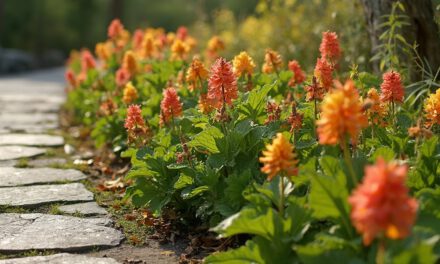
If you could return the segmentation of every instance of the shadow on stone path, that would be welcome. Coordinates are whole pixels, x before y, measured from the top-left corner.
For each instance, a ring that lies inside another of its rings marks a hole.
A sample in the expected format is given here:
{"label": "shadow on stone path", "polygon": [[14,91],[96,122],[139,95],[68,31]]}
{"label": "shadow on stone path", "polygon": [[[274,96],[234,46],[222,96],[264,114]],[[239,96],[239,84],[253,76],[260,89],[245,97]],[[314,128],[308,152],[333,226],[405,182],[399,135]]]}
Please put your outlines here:
{"label": "shadow on stone path", "polygon": [[[17,254],[42,251],[51,252],[69,252],[74,253],[118,246],[124,238],[122,232],[112,227],[113,223],[104,210],[93,201],[93,194],[87,190],[83,184],[77,181],[87,178],[82,172],[70,169],[66,170],[49,168],[14,168],[20,159],[43,155],[52,148],[64,144],[63,138],[52,134],[57,134],[58,120],[57,112],[64,100],[63,69],[59,68],[35,73],[0,78],[0,258],[7,258],[9,254]],[[65,253],[46,256],[26,257],[0,260],[0,264],[27,263],[118,263],[115,259]],[[78,212],[87,217],[33,213],[22,208],[37,208],[41,206],[55,203],[69,204],[58,207],[58,211],[67,213]],[[46,134],[48,130],[52,130],[50,135]]]}

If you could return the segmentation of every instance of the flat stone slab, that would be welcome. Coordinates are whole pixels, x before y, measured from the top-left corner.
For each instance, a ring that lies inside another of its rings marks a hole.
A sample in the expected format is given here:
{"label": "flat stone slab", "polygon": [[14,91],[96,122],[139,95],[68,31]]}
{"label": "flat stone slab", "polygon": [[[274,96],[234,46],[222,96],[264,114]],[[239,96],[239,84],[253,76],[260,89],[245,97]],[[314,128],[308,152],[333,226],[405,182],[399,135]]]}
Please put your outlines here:
{"label": "flat stone slab", "polygon": [[20,258],[8,259],[4,260],[0,260],[0,264],[33,264],[37,263],[48,264],[117,264],[118,262],[111,258],[105,258],[91,257],[82,255],[70,254],[66,253],[57,254],[46,256],[40,256]]}
{"label": "flat stone slab", "polygon": [[0,187],[7,187],[28,185],[46,183],[50,183],[68,181],[77,181],[82,180],[87,178],[82,172],[77,170],[69,169],[40,168],[24,168],[4,167],[0,169]]}
{"label": "flat stone slab", "polygon": [[123,238],[123,234],[119,231],[108,226],[113,222],[106,218],[81,218],[70,216],[53,215],[43,214],[23,214],[9,213],[7,214],[0,214],[0,253],[14,253],[32,250],[56,250],[72,252],[85,250],[100,247],[110,247],[119,245]]}
{"label": "flat stone slab", "polygon": [[8,160],[12,160],[16,159],[33,157],[44,154],[46,151],[46,149],[40,148],[21,146],[0,146],[0,161]]}
{"label": "flat stone slab", "polygon": [[53,203],[84,202],[93,200],[93,194],[85,188],[83,184],[77,183],[68,183],[70,184],[36,185],[17,187],[10,187],[0,188],[0,205],[7,206],[35,207],[46,204]]}
{"label": "flat stone slab", "polygon": [[1,123],[3,128],[7,128],[12,124],[28,124],[26,125],[33,124],[56,123],[58,120],[58,115],[54,113],[45,113],[47,114],[39,113],[35,113],[31,114],[21,113],[7,114],[3,113],[1,114],[0,115],[0,125]]}
{"label": "flat stone slab", "polygon": [[31,103],[15,102],[8,102],[0,105],[0,111],[3,113],[54,113],[58,112],[60,106],[59,104],[49,103],[35,102]]}
{"label": "flat stone slab", "polygon": [[59,127],[57,123],[32,124],[25,124],[17,123],[15,124],[0,124],[0,130],[1,130],[3,134],[8,133],[45,133],[49,131],[50,130],[54,130],[58,128]]}
{"label": "flat stone slab", "polygon": [[0,145],[14,145],[37,146],[44,146],[51,147],[60,146],[64,144],[64,139],[60,136],[47,135],[39,134],[0,134]]}
{"label": "flat stone slab", "polygon": [[72,214],[79,213],[85,216],[102,215],[106,215],[108,214],[106,210],[98,205],[96,202],[88,202],[86,203],[80,203],[67,205],[59,206],[59,210],[63,213]]}

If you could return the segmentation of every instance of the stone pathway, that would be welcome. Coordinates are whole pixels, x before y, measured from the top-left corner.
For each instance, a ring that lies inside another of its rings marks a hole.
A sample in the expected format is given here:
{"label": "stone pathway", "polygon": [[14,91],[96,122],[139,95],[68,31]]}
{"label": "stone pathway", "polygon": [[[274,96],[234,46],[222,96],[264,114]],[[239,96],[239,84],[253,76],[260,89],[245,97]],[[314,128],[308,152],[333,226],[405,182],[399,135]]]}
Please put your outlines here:
{"label": "stone pathway", "polygon": [[[113,227],[113,223],[104,208],[99,207],[94,200],[93,195],[80,181],[86,179],[85,175],[78,170],[49,168],[50,158],[45,162],[29,159],[28,164],[39,164],[38,168],[15,168],[20,159],[27,159],[46,154],[50,149],[64,145],[64,139],[57,135],[58,121],[57,112],[64,101],[64,90],[62,69],[48,71],[7,78],[0,78],[0,260],[0,264],[50,263],[101,264],[113,264],[119,262],[110,258],[103,258],[74,254],[67,254],[62,252],[76,253],[118,246],[124,238],[122,233]],[[54,215],[47,213],[10,213],[15,212],[41,212],[42,208],[48,205],[55,206],[63,215]],[[50,252],[54,255],[16,258],[7,258],[12,254],[24,256],[30,252]],[[58,162],[63,162],[63,158],[58,158]]]}

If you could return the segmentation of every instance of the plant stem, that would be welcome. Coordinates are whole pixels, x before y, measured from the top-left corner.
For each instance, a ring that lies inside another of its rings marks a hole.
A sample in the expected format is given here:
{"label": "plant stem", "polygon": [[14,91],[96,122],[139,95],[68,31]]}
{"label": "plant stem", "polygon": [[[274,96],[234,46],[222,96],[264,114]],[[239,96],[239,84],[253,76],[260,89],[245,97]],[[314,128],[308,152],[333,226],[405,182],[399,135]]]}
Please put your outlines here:
{"label": "plant stem", "polygon": [[385,246],[383,238],[381,238],[379,244],[377,253],[376,258],[376,263],[379,264],[384,264],[385,260]]}
{"label": "plant stem", "polygon": [[349,171],[350,176],[352,181],[353,187],[357,185],[358,183],[358,181],[355,172],[353,168],[351,156],[350,152],[347,145],[347,140],[345,139],[343,140],[342,141],[342,147],[343,151],[344,159]]}
{"label": "plant stem", "polygon": [[280,177],[280,185],[279,183],[280,189],[280,200],[279,211],[282,218],[284,218],[284,205],[285,201],[284,192],[285,187],[284,184],[284,174],[281,174]]}
{"label": "plant stem", "polygon": [[314,123],[313,121],[314,129],[315,137],[317,141],[319,141],[316,127],[316,123],[318,118],[317,117],[317,101],[315,97],[314,102]]}

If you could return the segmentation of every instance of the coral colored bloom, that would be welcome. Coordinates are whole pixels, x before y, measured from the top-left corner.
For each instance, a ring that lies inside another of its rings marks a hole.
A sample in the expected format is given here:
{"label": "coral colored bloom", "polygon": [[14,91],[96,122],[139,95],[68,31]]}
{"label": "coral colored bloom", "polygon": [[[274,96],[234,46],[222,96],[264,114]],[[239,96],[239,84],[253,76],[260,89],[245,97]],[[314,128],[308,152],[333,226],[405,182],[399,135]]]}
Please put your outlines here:
{"label": "coral colored bloom", "polygon": [[323,99],[326,92],[326,90],[324,87],[320,86],[315,76],[313,76],[311,84],[306,86],[305,89],[306,93],[307,91],[306,97],[306,101],[321,100]]}
{"label": "coral colored bloom", "polygon": [[261,169],[262,172],[268,174],[267,180],[270,181],[278,174],[283,173],[288,177],[296,175],[298,173],[296,156],[294,152],[294,147],[289,142],[281,133],[277,133],[276,137],[271,144],[266,145],[266,150],[262,152],[263,156],[258,159],[264,165]]}
{"label": "coral colored bloom", "polygon": [[388,113],[386,107],[381,103],[380,98],[378,91],[374,88],[372,88],[368,91],[367,96],[367,103],[371,104],[368,109],[367,111],[368,119],[369,119],[371,124],[378,125],[382,126],[383,127],[387,125],[386,118]]}
{"label": "coral colored bloom", "polygon": [[293,72],[294,75],[293,76],[289,81],[288,85],[292,87],[293,87],[296,85],[303,83],[305,80],[306,79],[305,74],[302,70],[299,64],[296,60],[291,60],[293,61],[289,61],[288,66],[289,70]]}
{"label": "coral colored bloom", "polygon": [[358,93],[353,81],[349,80],[343,85],[338,82],[337,81],[335,90],[325,96],[321,108],[322,111],[320,120],[317,121],[317,130],[319,137],[319,143],[331,145],[344,142],[345,138],[349,136],[353,144],[356,144],[357,140],[362,128],[366,127],[368,123],[366,117],[363,112],[363,106],[359,99]]}
{"label": "coral colored bloom", "polygon": [[426,138],[428,139],[432,137],[433,136],[433,132],[428,129],[421,127],[420,126],[418,123],[417,125],[412,127],[408,128],[408,135],[413,138]]}
{"label": "coral colored bloom", "polygon": [[256,66],[253,60],[248,54],[247,52],[243,51],[238,55],[233,58],[233,70],[237,77],[240,77],[244,75],[251,76],[253,73],[254,69]]}
{"label": "coral colored bloom", "polygon": [[70,69],[68,69],[65,73],[65,78],[67,82],[70,86],[75,87],[77,84],[76,76],[75,76],[74,72]]}
{"label": "coral colored bloom", "polygon": [[232,65],[223,58],[218,58],[212,66],[210,73],[211,74],[208,83],[208,99],[212,101],[214,107],[219,109],[225,104],[231,105],[233,100],[237,98],[238,94],[237,81],[232,69]]}
{"label": "coral colored bloom", "polygon": [[144,34],[142,30],[141,29],[137,29],[134,33],[132,39],[132,43],[133,49],[137,50],[138,49],[140,48],[144,37]]}
{"label": "coral colored bloom", "polygon": [[201,88],[201,85],[202,81],[207,79],[208,77],[209,72],[208,71],[203,64],[203,63],[199,58],[195,57],[196,58],[193,58],[192,62],[186,73],[186,82],[190,83],[189,90],[192,91],[197,88]]}
{"label": "coral colored bloom", "polygon": [[185,26],[181,26],[177,29],[176,33],[176,37],[181,40],[183,41],[187,38],[188,34],[188,30]]}
{"label": "coral colored bloom", "polygon": [[93,56],[90,52],[89,50],[83,50],[81,53],[81,71],[85,73],[86,72],[90,69],[92,69],[96,68],[96,62]]}
{"label": "coral colored bloom", "polygon": [[133,83],[129,82],[125,85],[123,92],[123,102],[127,104],[129,104],[136,100],[138,98],[138,94],[136,88],[131,84]]}
{"label": "coral colored bloom", "polygon": [[269,74],[274,72],[278,72],[281,68],[283,64],[282,58],[280,54],[277,52],[271,49],[266,49],[265,53],[264,62],[262,69],[263,73]]}
{"label": "coral colored bloom", "polygon": [[440,125],[440,88],[438,89],[437,89],[435,93],[430,94],[430,95],[426,100],[424,104],[424,109],[426,121],[426,126],[429,127],[434,126],[432,125],[436,124]]}
{"label": "coral colored bloom", "polygon": [[330,61],[330,62],[334,64],[339,59],[341,55],[341,51],[339,43],[337,34],[334,32],[327,31],[322,33],[322,42],[321,42],[319,50],[321,54],[321,57],[326,59]]}
{"label": "coral colored bloom", "polygon": [[408,169],[407,165],[399,165],[394,162],[387,163],[380,157],[375,164],[365,167],[365,176],[362,184],[357,187],[349,198],[349,202],[352,207],[351,214],[351,220],[357,231],[362,234],[364,245],[370,245],[374,238],[383,235],[391,239],[401,239],[408,236],[415,221],[418,205],[417,201],[409,196],[408,189],[405,185],[406,177]]}
{"label": "coral colored bloom", "polygon": [[126,116],[124,127],[128,130],[133,130],[137,127],[144,127],[145,125],[145,121],[142,117],[141,109],[139,105],[130,105],[127,111],[127,118]]}
{"label": "coral colored bloom", "polygon": [[100,108],[101,113],[106,116],[109,116],[114,114],[117,110],[117,104],[110,98],[107,99],[101,103]]}
{"label": "coral colored bloom", "polygon": [[108,37],[111,39],[116,39],[122,36],[124,29],[124,27],[119,19],[113,19],[111,23],[108,28]]}
{"label": "coral colored bloom", "polygon": [[381,85],[381,96],[380,98],[382,102],[397,102],[402,103],[404,98],[404,88],[401,81],[401,77],[399,73],[394,71],[391,71],[384,74],[383,75],[383,82]]}
{"label": "coral colored bloom", "polygon": [[172,52],[171,56],[171,60],[185,60],[190,50],[190,48],[188,44],[181,40],[177,38],[176,38],[173,43],[171,47],[171,52]]}
{"label": "coral colored bloom", "polygon": [[178,95],[177,94],[176,90],[172,87],[165,89],[163,92],[163,98],[161,102],[161,119],[165,124],[169,122],[172,118],[178,117],[182,115],[182,104]]}
{"label": "coral colored bloom", "polygon": [[332,73],[333,71],[333,67],[323,58],[318,58],[317,61],[314,71],[314,74],[318,80],[319,83],[321,87],[323,87],[328,91],[332,87],[333,81]]}
{"label": "coral colored bloom", "polygon": [[295,133],[293,132],[299,130],[302,126],[303,119],[303,115],[298,112],[296,108],[296,105],[293,101],[292,106],[292,111],[287,120],[287,122],[290,126],[290,133]]}
{"label": "coral colored bloom", "polygon": [[124,68],[121,68],[117,70],[115,75],[115,79],[117,86],[121,87],[125,85],[131,79],[131,75],[129,71],[128,70]]}
{"label": "coral colored bloom", "polygon": [[133,51],[129,50],[130,51],[125,52],[123,59],[122,66],[122,68],[126,69],[130,74],[132,76],[136,74],[139,70],[139,66],[137,60]]}
{"label": "coral colored bloom", "polygon": [[267,102],[266,106],[267,118],[264,123],[266,125],[279,120],[281,116],[281,107],[275,102]]}

